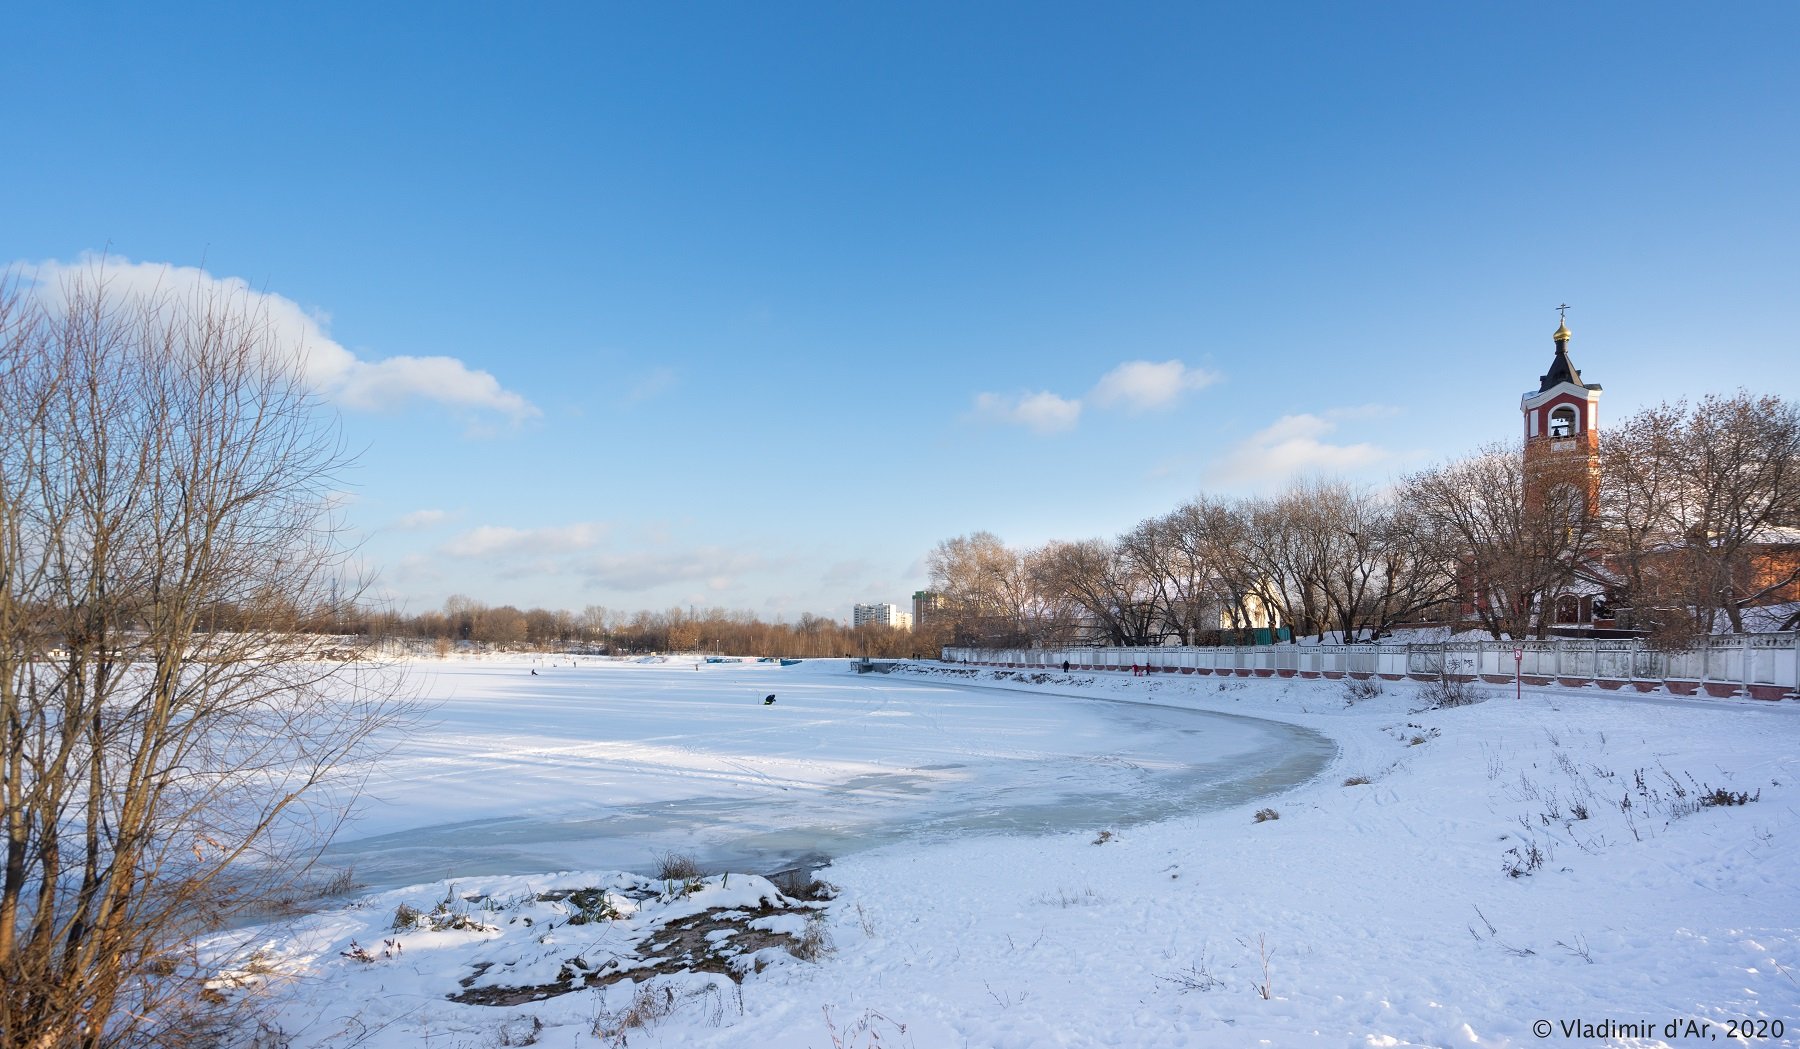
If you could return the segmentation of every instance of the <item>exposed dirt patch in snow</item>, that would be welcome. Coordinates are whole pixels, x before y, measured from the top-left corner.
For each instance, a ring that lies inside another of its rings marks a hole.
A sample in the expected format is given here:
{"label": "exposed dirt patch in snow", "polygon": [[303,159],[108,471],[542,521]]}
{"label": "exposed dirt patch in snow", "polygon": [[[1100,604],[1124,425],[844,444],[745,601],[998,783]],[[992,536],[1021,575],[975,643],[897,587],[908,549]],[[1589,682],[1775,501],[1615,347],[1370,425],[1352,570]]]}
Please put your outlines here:
{"label": "exposed dirt patch in snow", "polygon": [[762,953],[774,948],[796,957],[803,954],[804,931],[772,926],[767,920],[772,915],[790,915],[805,906],[783,907],[766,902],[750,912],[736,907],[716,907],[665,923],[640,938],[627,954],[606,958],[596,966],[582,954],[565,958],[557,980],[543,984],[516,986],[477,986],[493,964],[479,963],[472,974],[459,982],[464,990],[448,997],[461,1004],[509,1007],[619,982],[693,973],[717,973],[740,983],[747,972],[762,971],[771,961]]}

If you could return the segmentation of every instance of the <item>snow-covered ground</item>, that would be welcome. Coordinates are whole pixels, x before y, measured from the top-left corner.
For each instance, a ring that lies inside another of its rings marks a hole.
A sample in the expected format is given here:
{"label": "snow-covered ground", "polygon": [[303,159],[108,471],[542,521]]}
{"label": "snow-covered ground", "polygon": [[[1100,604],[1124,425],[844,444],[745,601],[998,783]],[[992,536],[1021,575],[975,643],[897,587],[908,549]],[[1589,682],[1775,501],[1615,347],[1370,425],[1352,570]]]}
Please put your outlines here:
{"label": "snow-covered ground", "polygon": [[[420,663],[419,678],[441,721],[390,758],[372,810],[340,855],[379,862],[407,837],[425,838],[449,880],[391,888],[287,925],[237,932],[259,953],[236,993],[264,996],[294,1046],[1205,1046],[1731,1045],[1729,1022],[1753,1021],[1746,1045],[1792,1044],[1800,1027],[1800,817],[1794,806],[1800,706],[1551,689],[1495,690],[1479,705],[1428,711],[1410,682],[1349,705],[1341,682],[936,670],[916,675],[852,676],[841,661],[792,667],[599,664],[571,668],[566,662]],[[656,882],[636,856],[607,863],[600,852],[624,843],[582,822],[604,823],[611,804],[643,831],[659,806],[684,814],[661,847],[751,857],[744,839],[788,829],[768,858],[831,829],[830,901],[797,900],[749,871]],[[1318,747],[1324,771],[1271,797],[1254,795],[1295,778],[1271,749]],[[685,951],[715,971],[669,977],[669,954]],[[1214,791],[1179,766],[1185,755],[1227,784]],[[394,927],[402,903],[424,914]],[[1187,710],[1262,720],[1197,718]]]}

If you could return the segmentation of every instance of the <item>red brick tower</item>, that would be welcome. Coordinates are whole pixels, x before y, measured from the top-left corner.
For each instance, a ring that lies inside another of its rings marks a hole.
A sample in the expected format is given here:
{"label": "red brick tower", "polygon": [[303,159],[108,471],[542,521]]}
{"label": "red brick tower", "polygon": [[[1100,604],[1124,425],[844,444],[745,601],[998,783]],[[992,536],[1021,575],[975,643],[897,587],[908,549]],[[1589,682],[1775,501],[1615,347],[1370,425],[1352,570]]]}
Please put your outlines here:
{"label": "red brick tower", "polygon": [[1525,393],[1521,399],[1528,504],[1541,505],[1547,486],[1582,482],[1588,512],[1597,509],[1599,475],[1598,401],[1603,387],[1583,382],[1580,371],[1573,366],[1567,350],[1571,335],[1564,321],[1554,333],[1555,355],[1537,390]]}

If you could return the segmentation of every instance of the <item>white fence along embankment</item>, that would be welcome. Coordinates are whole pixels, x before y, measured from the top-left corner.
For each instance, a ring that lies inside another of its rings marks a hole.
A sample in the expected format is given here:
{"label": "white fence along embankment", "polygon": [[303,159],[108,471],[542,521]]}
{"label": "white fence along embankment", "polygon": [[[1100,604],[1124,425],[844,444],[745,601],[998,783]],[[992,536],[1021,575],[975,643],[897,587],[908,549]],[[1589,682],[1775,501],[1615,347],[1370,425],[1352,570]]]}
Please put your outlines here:
{"label": "white fence along embankment", "polygon": [[1429,680],[1444,673],[1462,680],[1511,684],[1516,670],[1523,683],[1695,695],[1765,699],[1800,698],[1800,632],[1720,636],[1684,650],[1653,648],[1640,641],[1563,639],[1516,642],[1480,641],[1398,645],[1276,645],[1220,647],[1103,647],[1011,649],[945,648],[943,658],[951,662],[1022,669],[1060,670],[1065,662],[1074,670],[1315,679],[1367,678]]}

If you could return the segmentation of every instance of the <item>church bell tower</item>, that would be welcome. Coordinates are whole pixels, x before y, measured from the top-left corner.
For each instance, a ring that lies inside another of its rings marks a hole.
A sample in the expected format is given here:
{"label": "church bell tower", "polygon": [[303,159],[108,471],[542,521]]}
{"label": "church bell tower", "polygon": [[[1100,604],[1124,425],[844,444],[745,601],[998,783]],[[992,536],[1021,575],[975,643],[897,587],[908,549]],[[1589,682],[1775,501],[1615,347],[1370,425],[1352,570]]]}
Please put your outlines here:
{"label": "church bell tower", "polygon": [[1598,384],[1584,382],[1579,370],[1573,366],[1568,350],[1571,334],[1566,325],[1566,314],[1553,336],[1556,351],[1549,370],[1541,377],[1538,390],[1526,392],[1521,398],[1524,432],[1524,453],[1528,484],[1527,499],[1541,503],[1547,485],[1576,483],[1583,487],[1588,511],[1596,508],[1599,476],[1598,402],[1603,388]]}

